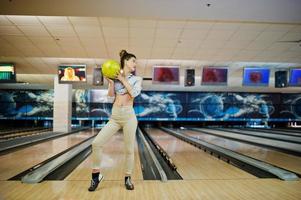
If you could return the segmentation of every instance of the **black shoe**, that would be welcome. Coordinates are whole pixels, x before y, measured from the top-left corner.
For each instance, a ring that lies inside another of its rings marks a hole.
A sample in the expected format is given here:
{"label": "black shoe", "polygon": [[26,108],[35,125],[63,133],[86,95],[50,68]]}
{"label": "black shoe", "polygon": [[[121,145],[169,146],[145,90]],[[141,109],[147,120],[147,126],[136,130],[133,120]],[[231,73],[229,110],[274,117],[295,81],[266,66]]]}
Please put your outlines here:
{"label": "black shoe", "polygon": [[89,188],[88,187],[88,191],[93,192],[91,191],[95,191],[99,184],[103,179],[104,178],[100,173],[98,181],[96,178],[96,180],[92,179],[91,182],[91,184]]}
{"label": "black shoe", "polygon": [[127,190],[134,190],[134,186],[132,182],[131,183],[131,178],[132,177],[129,176],[125,177],[125,185]]}

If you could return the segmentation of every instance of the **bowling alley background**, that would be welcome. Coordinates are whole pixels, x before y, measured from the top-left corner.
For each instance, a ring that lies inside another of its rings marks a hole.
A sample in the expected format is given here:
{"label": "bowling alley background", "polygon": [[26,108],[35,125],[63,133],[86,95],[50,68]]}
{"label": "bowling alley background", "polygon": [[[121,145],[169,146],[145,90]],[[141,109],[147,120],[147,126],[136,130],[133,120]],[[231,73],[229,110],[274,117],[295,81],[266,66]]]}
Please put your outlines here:
{"label": "bowling alley background", "polygon": [[[140,121],[162,121],[166,120],[183,121],[246,121],[260,119],[265,119],[269,121],[280,121],[301,120],[301,94],[265,93],[224,92],[172,92],[150,91],[145,91],[135,99],[135,111]],[[53,116],[53,98],[54,94],[53,90],[0,90],[0,119],[22,119],[51,120]],[[106,96],[108,90],[88,89],[90,90],[78,89],[73,91],[72,114],[72,119],[77,120],[108,120],[112,104],[108,102]]]}

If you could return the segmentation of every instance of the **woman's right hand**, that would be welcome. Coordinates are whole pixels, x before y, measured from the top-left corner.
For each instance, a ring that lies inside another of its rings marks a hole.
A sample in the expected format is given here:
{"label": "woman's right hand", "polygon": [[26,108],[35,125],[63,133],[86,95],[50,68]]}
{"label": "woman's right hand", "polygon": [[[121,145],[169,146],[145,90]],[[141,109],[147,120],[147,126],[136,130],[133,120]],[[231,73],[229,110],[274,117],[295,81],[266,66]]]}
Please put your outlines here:
{"label": "woman's right hand", "polygon": [[109,85],[113,85],[114,83],[114,81],[113,80],[106,77],[105,78],[109,84]]}

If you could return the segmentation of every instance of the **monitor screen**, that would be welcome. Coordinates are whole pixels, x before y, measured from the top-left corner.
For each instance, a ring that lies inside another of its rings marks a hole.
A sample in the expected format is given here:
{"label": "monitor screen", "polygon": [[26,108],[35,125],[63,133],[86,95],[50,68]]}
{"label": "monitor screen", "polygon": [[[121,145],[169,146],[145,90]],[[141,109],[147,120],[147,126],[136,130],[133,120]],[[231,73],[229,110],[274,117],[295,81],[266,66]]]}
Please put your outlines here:
{"label": "monitor screen", "polygon": [[16,77],[15,68],[13,64],[0,64],[0,83],[11,83],[16,82]]}
{"label": "monitor screen", "polygon": [[224,67],[205,67],[203,68],[202,77],[202,84],[205,85],[227,85],[228,68]]}
{"label": "monitor screen", "polygon": [[86,82],[86,65],[79,65],[74,64],[76,65],[62,65],[58,67],[58,73],[59,83],[71,83],[82,82]]}
{"label": "monitor screen", "polygon": [[292,86],[301,86],[301,68],[293,68],[295,69],[291,69],[290,72],[289,85]]}
{"label": "monitor screen", "polygon": [[269,78],[270,70],[269,68],[259,67],[246,67],[244,68],[243,79],[243,85],[246,86],[268,86],[269,84]]}
{"label": "monitor screen", "polygon": [[179,66],[154,66],[153,69],[153,83],[158,84],[179,84],[179,74],[180,76],[179,70]]}

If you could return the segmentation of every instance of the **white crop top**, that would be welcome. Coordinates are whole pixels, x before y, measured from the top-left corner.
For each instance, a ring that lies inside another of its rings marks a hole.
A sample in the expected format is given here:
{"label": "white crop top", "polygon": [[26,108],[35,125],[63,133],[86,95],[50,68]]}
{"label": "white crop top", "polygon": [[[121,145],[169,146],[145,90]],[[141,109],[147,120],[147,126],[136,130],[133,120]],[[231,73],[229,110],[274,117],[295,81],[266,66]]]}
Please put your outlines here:
{"label": "white crop top", "polygon": [[[127,76],[127,80],[132,88],[132,91],[133,97],[137,97],[141,92],[142,88],[142,78],[131,74]],[[122,95],[128,93],[127,89],[125,87],[119,80],[115,79],[114,82],[114,89],[116,94]],[[114,101],[115,97],[116,96],[112,97],[108,96],[108,101],[112,103]]]}

